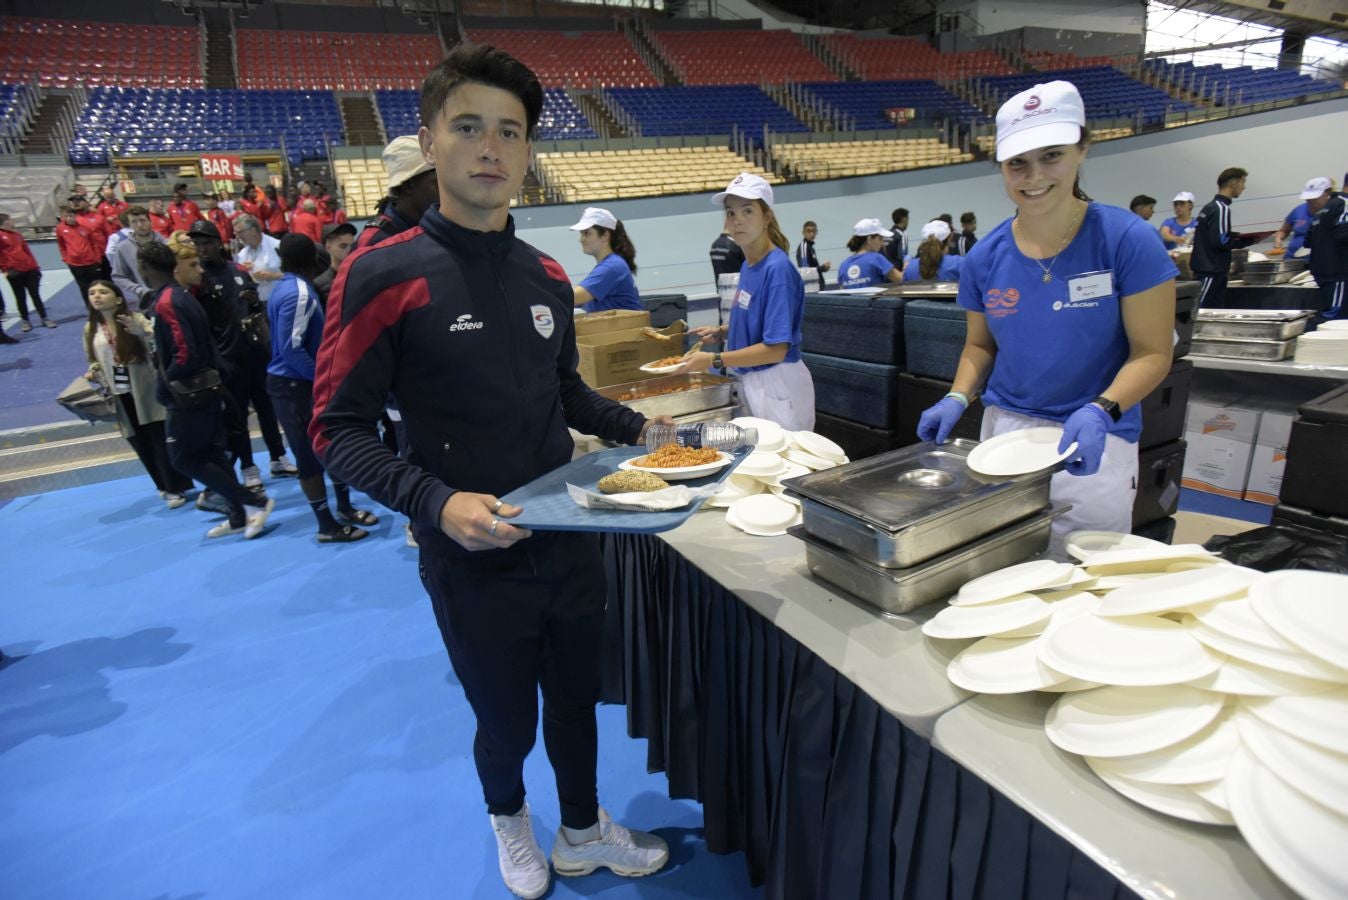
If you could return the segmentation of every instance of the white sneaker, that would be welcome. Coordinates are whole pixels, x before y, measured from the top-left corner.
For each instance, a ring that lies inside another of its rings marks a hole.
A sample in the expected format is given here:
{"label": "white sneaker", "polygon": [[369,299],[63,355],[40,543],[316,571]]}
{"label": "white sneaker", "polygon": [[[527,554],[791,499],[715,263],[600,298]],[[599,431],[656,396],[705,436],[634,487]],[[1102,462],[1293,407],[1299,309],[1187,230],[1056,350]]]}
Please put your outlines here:
{"label": "white sneaker", "polygon": [[533,835],[527,802],[518,815],[510,816],[490,815],[491,823],[497,839],[499,868],[505,884],[514,894],[527,900],[540,897],[550,888],[551,875],[547,860]]}
{"label": "white sneaker", "polygon": [[242,471],[244,478],[244,487],[251,489],[262,487],[263,484],[259,468],[255,465],[253,466],[245,467]]}
{"label": "white sneaker", "polygon": [[162,492],[161,495],[165,501],[168,509],[175,509],[182,506],[187,502],[186,498],[183,494],[174,492]]}
{"label": "white sneaker", "polygon": [[298,475],[298,469],[288,458],[283,457],[276,460],[272,460],[270,466],[270,472],[273,477],[293,477]]}
{"label": "white sneaker", "polygon": [[601,806],[599,810],[599,839],[579,844],[570,844],[564,829],[559,828],[552,852],[552,862],[557,874],[565,876],[576,876],[589,874],[599,867],[607,867],[619,876],[640,877],[659,871],[668,861],[669,854],[666,842],[657,835],[631,830],[613,821]]}
{"label": "white sneaker", "polygon": [[227,519],[211,528],[206,533],[206,538],[217,538],[244,532],[246,526],[233,526]]}
{"label": "white sneaker", "polygon": [[410,522],[404,524],[405,538],[406,546],[412,548],[418,548],[419,546],[413,532]]}
{"label": "white sneaker", "polygon": [[252,539],[260,534],[275,504],[273,498],[268,498],[264,507],[245,506],[246,524],[244,531],[244,539]]}

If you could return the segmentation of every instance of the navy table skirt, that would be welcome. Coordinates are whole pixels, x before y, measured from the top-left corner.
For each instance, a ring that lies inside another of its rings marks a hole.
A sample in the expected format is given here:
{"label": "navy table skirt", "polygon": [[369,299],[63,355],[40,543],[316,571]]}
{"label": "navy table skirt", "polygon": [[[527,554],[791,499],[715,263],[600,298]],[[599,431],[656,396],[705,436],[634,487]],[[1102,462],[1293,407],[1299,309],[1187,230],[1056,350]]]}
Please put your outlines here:
{"label": "navy table skirt", "polygon": [[706,842],[713,853],[744,851],[752,883],[765,885],[765,897],[810,900],[861,898],[971,898],[1043,900],[1134,897],[1131,890],[1029,814],[937,750],[798,641],[786,635],[654,535],[608,535],[604,537],[610,588],[605,655],[605,700],[627,705],[629,734],[649,740],[648,769],[667,773],[670,796],[694,799],[704,806]]}

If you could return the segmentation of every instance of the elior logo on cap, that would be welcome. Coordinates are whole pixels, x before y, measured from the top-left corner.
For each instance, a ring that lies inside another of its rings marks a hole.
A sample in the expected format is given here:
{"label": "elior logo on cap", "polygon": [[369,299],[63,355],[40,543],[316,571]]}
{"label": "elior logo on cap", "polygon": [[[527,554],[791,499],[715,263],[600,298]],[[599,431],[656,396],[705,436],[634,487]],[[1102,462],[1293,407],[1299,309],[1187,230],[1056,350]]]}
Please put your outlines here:
{"label": "elior logo on cap", "polygon": [[738,184],[742,183],[743,179],[743,174],[736,176],[732,183],[733,184]]}
{"label": "elior logo on cap", "polygon": [[1041,102],[1040,98],[1036,95],[1033,95],[1025,101],[1023,109],[1028,110],[1032,110],[1036,109],[1040,106]]}

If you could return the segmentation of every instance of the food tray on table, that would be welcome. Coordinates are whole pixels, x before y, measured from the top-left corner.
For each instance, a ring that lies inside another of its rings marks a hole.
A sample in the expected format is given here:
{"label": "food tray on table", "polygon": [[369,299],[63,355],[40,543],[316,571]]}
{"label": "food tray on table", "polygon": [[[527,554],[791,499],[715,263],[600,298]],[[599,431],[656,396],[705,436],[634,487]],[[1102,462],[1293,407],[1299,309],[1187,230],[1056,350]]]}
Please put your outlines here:
{"label": "food tray on table", "polygon": [[731,403],[731,389],[734,379],[703,373],[686,373],[648,378],[638,381],[604,387],[597,390],[600,395],[620,403],[650,418],[661,415],[675,416],[725,406]]}
{"label": "food tray on table", "polygon": [[[704,500],[694,500],[685,508],[655,512],[609,509],[595,509],[579,507],[568,493],[567,483],[597,492],[597,482],[605,475],[618,471],[620,462],[648,454],[649,448],[637,446],[624,446],[590,453],[542,476],[502,497],[504,503],[524,507],[519,516],[501,520],[509,525],[544,531],[573,531],[639,533],[658,533],[676,528],[701,507]],[[722,482],[750,452],[746,449],[733,453],[731,462],[718,470],[698,478],[671,482],[671,484],[695,487]]]}
{"label": "food tray on table", "polygon": [[1201,338],[1196,335],[1191,342],[1190,355],[1253,360],[1285,360],[1293,354],[1296,342],[1295,338],[1280,341],[1235,339],[1231,338]]}
{"label": "food tray on table", "polygon": [[1306,310],[1262,310],[1211,309],[1198,311],[1193,338],[1213,339],[1284,340],[1298,336],[1305,331],[1313,312]]}

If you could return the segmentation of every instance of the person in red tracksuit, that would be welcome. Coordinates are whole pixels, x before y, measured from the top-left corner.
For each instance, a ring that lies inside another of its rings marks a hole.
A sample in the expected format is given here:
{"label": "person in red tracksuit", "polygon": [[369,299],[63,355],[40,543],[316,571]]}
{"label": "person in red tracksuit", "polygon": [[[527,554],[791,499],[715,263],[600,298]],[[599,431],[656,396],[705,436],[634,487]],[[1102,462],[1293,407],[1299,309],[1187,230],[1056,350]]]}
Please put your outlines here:
{"label": "person in red tracksuit", "polygon": [[204,217],[215,226],[220,235],[222,242],[227,245],[232,241],[234,237],[231,219],[219,205],[220,196],[216,194],[206,194],[207,208]]}
{"label": "person in red tracksuit", "polygon": [[173,186],[173,202],[168,209],[168,214],[171,224],[171,230],[188,231],[193,223],[205,218],[197,204],[187,198],[187,184],[179,182]]}
{"label": "person in red tracksuit", "polygon": [[168,240],[174,231],[171,220],[165,212],[164,203],[162,199],[153,199],[148,202],[148,211],[152,230]]}
{"label": "person in red tracksuit", "polygon": [[279,197],[275,186],[268,185],[265,189],[266,202],[265,203],[264,216],[261,220],[266,233],[278,239],[290,230],[287,215],[289,208],[285,200]]}
{"label": "person in red tracksuit", "polygon": [[101,198],[95,209],[111,222],[118,222],[125,210],[129,208],[129,204],[116,196],[115,190],[110,184],[102,189]]}
{"label": "person in red tracksuit", "polygon": [[103,214],[90,207],[87,198],[77,195],[71,195],[68,199],[69,204],[74,212],[79,223],[91,232],[101,237],[103,241],[103,252],[106,252],[106,246],[108,239],[118,231],[120,226],[117,222],[111,221]]}
{"label": "person in red tracksuit", "polygon": [[0,213],[0,269],[10,284],[16,299],[18,313],[21,319],[21,331],[31,331],[26,294],[30,296],[43,325],[49,328],[55,328],[56,324],[49,320],[39,292],[41,269],[22,235],[13,228],[11,216]]}
{"label": "person in red tracksuit", "polygon": [[79,223],[74,210],[67,204],[60,208],[60,221],[56,227],[57,242],[61,257],[73,275],[83,301],[88,309],[92,311],[87,295],[89,284],[103,276],[103,249],[106,245],[106,237],[100,233],[95,233]]}
{"label": "person in red tracksuit", "polygon": [[301,201],[299,208],[292,216],[290,231],[308,236],[317,244],[322,242],[322,221],[317,214],[316,203],[311,199],[306,199]]}
{"label": "person in red tracksuit", "polygon": [[260,189],[253,184],[245,188],[240,199],[236,204],[236,210],[238,214],[246,214],[262,222],[265,229],[265,217],[263,208],[266,204]]}

